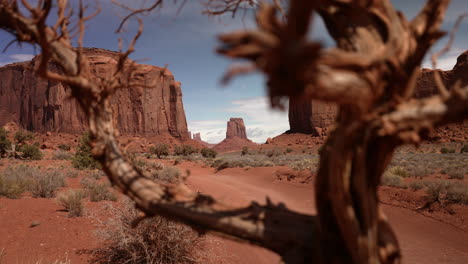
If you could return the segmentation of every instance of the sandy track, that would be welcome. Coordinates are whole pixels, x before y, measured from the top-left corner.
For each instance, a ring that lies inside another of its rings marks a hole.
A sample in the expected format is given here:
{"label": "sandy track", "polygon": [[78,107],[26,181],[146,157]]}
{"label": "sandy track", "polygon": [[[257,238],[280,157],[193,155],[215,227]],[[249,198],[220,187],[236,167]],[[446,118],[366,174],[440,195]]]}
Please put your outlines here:
{"label": "sandy track", "polygon": [[[312,186],[291,183],[277,180],[274,174],[275,168],[253,168],[248,170],[240,169],[228,169],[215,174],[206,170],[195,171],[188,181],[188,185],[194,189],[214,196],[230,204],[247,205],[249,200],[253,200],[264,203],[267,195],[273,202],[283,201],[289,208],[311,214],[315,213]],[[421,215],[413,211],[396,207],[384,206],[384,210],[387,214],[397,233],[402,247],[404,258],[404,263],[425,264],[454,263],[468,263],[468,233],[446,224]],[[218,242],[218,248],[214,249],[214,253],[221,253],[218,257],[224,260],[223,263],[276,263],[279,257],[274,254],[257,248],[249,250],[250,246],[215,238],[211,238]],[[223,258],[222,252],[229,252],[228,259]]]}

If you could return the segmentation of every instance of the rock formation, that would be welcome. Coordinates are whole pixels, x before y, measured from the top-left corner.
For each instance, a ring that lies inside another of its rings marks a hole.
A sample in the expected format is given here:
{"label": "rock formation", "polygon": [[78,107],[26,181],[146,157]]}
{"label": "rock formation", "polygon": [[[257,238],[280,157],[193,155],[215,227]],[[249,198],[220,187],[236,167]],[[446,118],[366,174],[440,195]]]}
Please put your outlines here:
{"label": "rock formation", "polygon": [[[319,136],[325,134],[327,128],[333,124],[336,117],[337,111],[336,105],[328,103],[312,100],[312,101],[299,98],[291,97],[289,104],[289,118],[290,128],[289,133],[298,133],[311,134]],[[440,73],[441,78],[446,87],[452,87],[458,80],[462,86],[468,85],[468,51],[466,51],[458,57],[457,62],[453,69],[448,71],[435,70]],[[417,83],[417,87],[415,91],[414,96],[418,98],[427,97],[439,93],[434,80],[434,70],[423,69]],[[460,126],[465,129],[467,128],[466,121]]]}
{"label": "rock formation", "polygon": [[193,136],[193,140],[200,141],[202,141],[200,133],[194,133]]}
{"label": "rock formation", "polygon": [[226,139],[225,139],[213,147],[213,149],[219,152],[237,151],[242,149],[244,147],[254,147],[258,145],[247,138],[246,129],[242,118],[231,118],[227,123]]}
{"label": "rock formation", "polygon": [[[39,63],[37,56],[29,62],[11,64],[0,68],[0,126],[12,121],[26,129],[39,132],[57,132],[80,133],[86,130],[88,125],[86,117],[76,101],[70,98],[70,89],[61,83],[44,80],[37,77],[32,69]],[[187,125],[182,100],[181,84],[175,81],[173,76],[169,71],[159,67],[138,64],[136,68],[135,77],[146,85],[155,87],[150,89],[138,87],[117,90],[112,97],[112,101],[115,123],[121,134],[138,135],[158,135],[167,134],[179,138],[187,138],[188,134]],[[104,78],[111,74],[117,62],[118,56],[115,52],[99,49],[89,48],[84,50],[84,54],[89,64],[91,70],[97,77]],[[60,71],[53,64],[49,64],[49,69],[53,71]]]}
{"label": "rock formation", "polygon": [[244,139],[247,139],[246,129],[242,118],[230,118],[230,119],[227,123],[226,139],[227,138],[232,138],[236,137]]}

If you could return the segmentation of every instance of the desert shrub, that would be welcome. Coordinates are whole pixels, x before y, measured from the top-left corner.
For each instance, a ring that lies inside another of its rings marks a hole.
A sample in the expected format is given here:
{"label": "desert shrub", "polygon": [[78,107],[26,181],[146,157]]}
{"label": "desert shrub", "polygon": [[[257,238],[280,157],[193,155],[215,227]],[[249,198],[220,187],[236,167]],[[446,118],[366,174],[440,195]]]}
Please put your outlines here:
{"label": "desert shrub", "polygon": [[116,201],[117,197],[115,193],[110,189],[110,187],[109,183],[105,182],[100,182],[93,180],[89,180],[91,181],[82,182],[83,187],[84,186],[86,193],[89,197],[92,202],[97,202],[105,200],[112,201]]}
{"label": "desert shrub", "polygon": [[217,160],[215,160],[212,165],[212,167],[216,169],[216,171],[220,171],[222,170],[230,167],[230,165],[228,161],[221,159]]}
{"label": "desert shrub", "polygon": [[404,178],[411,176],[409,174],[404,167],[399,166],[395,166],[395,167],[390,168],[390,172],[395,175],[397,175]]}
{"label": "desert shrub", "polygon": [[423,165],[418,165],[420,166],[415,166],[408,170],[410,171],[408,172],[411,176],[419,178],[430,175],[432,172],[427,166]]}
{"label": "desert shrub", "polygon": [[133,159],[132,161],[133,165],[141,169],[142,169],[146,168],[148,164],[146,160],[140,159]]}
{"label": "desert shrub", "polygon": [[180,146],[176,146],[174,150],[174,155],[179,156],[187,156],[196,153],[198,153],[198,149],[192,146],[188,145],[182,145]]}
{"label": "desert shrub", "polygon": [[43,157],[43,155],[41,151],[37,145],[33,145],[25,144],[19,148],[20,153],[21,151],[22,153],[21,157],[26,159],[37,160],[41,160]]}
{"label": "desert shrub", "polygon": [[247,146],[243,146],[245,147],[242,147],[241,155],[248,155],[249,154],[249,150]]}
{"label": "desert shrub", "polygon": [[453,168],[449,170],[448,169],[447,175],[448,175],[450,179],[456,179],[463,180],[465,176],[465,171],[461,168]]}
{"label": "desert shrub", "polygon": [[72,154],[66,151],[62,150],[57,150],[59,151],[54,151],[52,155],[52,159],[55,160],[68,160],[72,159]]}
{"label": "desert shrub", "polygon": [[57,198],[57,201],[59,205],[63,206],[68,213],[69,218],[70,217],[78,217],[83,215],[83,204],[82,199],[86,197],[86,194],[81,190],[70,190],[64,193],[60,193]]}
{"label": "desert shrub", "polygon": [[149,162],[148,165],[149,168],[153,170],[160,170],[164,168],[164,165],[162,163],[156,162]]}
{"label": "desert shrub", "polygon": [[425,182],[421,181],[414,181],[409,184],[409,188],[413,191],[416,191],[424,188],[426,184]]}
{"label": "desert shrub", "polygon": [[397,175],[394,174],[388,171],[384,173],[381,180],[381,185],[386,186],[394,187],[398,188],[402,188],[406,187],[402,184],[403,178],[401,176]]}
{"label": "desert shrub", "polygon": [[434,202],[436,201],[441,202],[443,196],[446,192],[447,188],[448,187],[450,183],[446,181],[439,180],[437,181],[430,181],[426,183],[426,193],[428,196],[429,200]]}
{"label": "desert shrub", "polygon": [[65,151],[69,151],[71,150],[71,146],[68,144],[62,143],[58,145],[58,148],[61,150]]}
{"label": "desert shrub", "polygon": [[17,145],[25,144],[27,140],[32,140],[34,139],[34,135],[32,132],[25,130],[19,130],[14,134],[14,138],[16,142]]}
{"label": "desert shrub", "polygon": [[156,155],[160,160],[161,156],[168,156],[169,154],[169,148],[167,144],[159,144],[154,147],[151,147],[150,150],[151,153]]}
{"label": "desert shrub", "polygon": [[461,148],[460,153],[468,153],[468,144],[466,144]]}
{"label": "desert shrub", "polygon": [[448,154],[455,153],[455,149],[453,149],[444,147],[442,148],[441,148],[440,152],[443,154]]}
{"label": "desert shrub", "polygon": [[26,191],[31,184],[32,178],[41,172],[36,168],[24,165],[20,165],[14,167],[10,166],[5,169],[0,175],[0,196],[2,196],[15,199],[20,197],[20,195]]}
{"label": "desert shrub", "polygon": [[218,153],[214,150],[209,148],[203,148],[201,151],[202,156],[206,158],[214,158],[216,157]]}
{"label": "desert shrub", "polygon": [[78,171],[70,169],[69,171],[68,169],[66,176],[70,178],[76,178],[78,175],[79,174]]}
{"label": "desert shrub", "polygon": [[32,180],[29,185],[28,190],[31,191],[33,197],[50,198],[55,196],[57,190],[61,187],[65,187],[65,177],[61,171],[53,169],[49,170],[42,174],[37,174],[32,177]]}
{"label": "desert shrub", "polygon": [[9,149],[10,151],[11,145],[11,143],[8,138],[8,131],[7,131],[2,127],[0,127],[0,158],[6,154]]}
{"label": "desert shrub", "polygon": [[179,223],[171,221],[159,216],[143,219],[136,228],[132,227],[132,222],[138,215],[133,204],[127,201],[121,207],[117,208],[110,206],[109,209],[114,217],[106,221],[103,221],[101,227],[97,233],[98,237],[103,240],[103,247],[94,250],[92,262],[106,264],[122,263],[147,264],[173,264],[184,263],[188,264],[201,263],[201,257],[204,241],[203,237],[189,227]]}
{"label": "desert shrub", "polygon": [[460,183],[461,184],[451,183],[447,188],[446,195],[445,199],[453,203],[468,205],[468,185],[467,185]]}
{"label": "desert shrub", "polygon": [[294,151],[293,150],[292,148],[286,148],[286,153],[290,153]]}
{"label": "desert shrub", "polygon": [[280,150],[282,149],[276,148],[274,148],[266,152],[266,155],[271,158],[272,157],[276,157],[281,155],[284,153]]}
{"label": "desert shrub", "polygon": [[93,170],[89,172],[89,177],[95,180],[99,180],[106,174],[101,170]]}
{"label": "desert shrub", "polygon": [[163,169],[159,170],[153,171],[151,175],[154,179],[160,180],[166,182],[175,183],[180,181],[181,179],[181,173],[179,169],[175,167],[164,167]]}
{"label": "desert shrub", "polygon": [[315,169],[316,169],[317,165],[317,163],[315,160],[306,158],[304,159],[292,162],[289,166],[290,167],[295,170]]}
{"label": "desert shrub", "polygon": [[95,169],[100,168],[100,164],[94,158],[91,153],[90,136],[88,132],[87,131],[80,139],[80,143],[78,147],[77,151],[72,159],[72,166],[78,169]]}

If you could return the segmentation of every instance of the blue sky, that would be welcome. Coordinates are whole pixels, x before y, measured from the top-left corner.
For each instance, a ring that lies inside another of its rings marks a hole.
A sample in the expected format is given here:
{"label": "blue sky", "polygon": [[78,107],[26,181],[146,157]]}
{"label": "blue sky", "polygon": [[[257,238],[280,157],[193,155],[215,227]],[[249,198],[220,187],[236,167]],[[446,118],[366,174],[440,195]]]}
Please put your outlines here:
{"label": "blue sky", "polygon": [[[288,121],[286,112],[273,111],[268,108],[268,102],[265,97],[263,77],[259,74],[239,78],[226,86],[221,86],[219,80],[232,61],[217,55],[213,52],[217,46],[216,35],[220,33],[253,26],[251,15],[247,15],[243,20],[240,16],[234,19],[229,16],[218,18],[212,18],[201,15],[201,7],[196,0],[191,0],[178,12],[180,7],[167,0],[164,8],[144,18],[145,30],[136,47],[136,52],[130,57],[142,63],[160,66],[168,65],[177,80],[182,82],[183,98],[189,129],[193,132],[201,132],[202,139],[211,143],[216,143],[224,139],[227,120],[231,117],[243,117],[246,125],[248,136],[256,142],[264,142],[266,138],[278,135],[289,129]],[[128,42],[136,31],[137,23],[131,22],[126,27],[126,34],[114,34],[120,19],[117,14],[123,14],[122,10],[111,5],[109,0],[101,0],[102,13],[89,22],[85,37],[85,46],[117,50],[118,46],[117,38],[121,37]],[[451,69],[455,63],[457,55],[468,47],[468,19],[462,23],[452,50],[439,60],[438,68]],[[0,53],[0,65],[29,59],[38,52],[28,45],[20,47],[14,44],[4,53]],[[468,0],[452,0],[443,28],[450,31],[456,19],[462,12],[468,12]],[[415,15],[425,1],[421,0],[394,0],[392,1],[409,19]],[[311,36],[329,46],[334,44],[328,36],[322,23],[318,20],[315,24]],[[12,38],[5,33],[0,31],[0,47],[4,47]],[[122,3],[129,2],[133,5],[143,3],[145,0],[121,1]],[[445,38],[435,46],[439,48],[446,42]],[[426,61],[423,66],[431,67]]]}

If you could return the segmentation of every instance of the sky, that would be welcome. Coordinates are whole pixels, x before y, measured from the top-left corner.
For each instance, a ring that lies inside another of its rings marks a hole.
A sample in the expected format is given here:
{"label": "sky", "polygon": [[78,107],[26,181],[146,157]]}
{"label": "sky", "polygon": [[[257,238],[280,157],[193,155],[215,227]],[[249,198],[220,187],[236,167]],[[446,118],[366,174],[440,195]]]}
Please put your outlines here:
{"label": "sky", "polygon": [[[203,140],[212,143],[217,143],[225,138],[226,124],[230,117],[240,117],[244,119],[248,137],[257,143],[263,143],[267,138],[276,136],[289,129],[288,114],[277,110],[271,110],[265,94],[265,80],[261,74],[254,74],[237,78],[225,86],[220,84],[221,77],[233,61],[218,55],[214,52],[219,43],[216,38],[219,33],[254,27],[252,14],[248,14],[244,17],[238,16],[234,19],[230,16],[215,18],[202,15],[202,8],[196,0],[188,0],[184,6],[180,9],[180,1],[167,0],[162,9],[144,17],[144,31],[136,46],[131,58],[141,63],[167,67],[182,84],[183,100],[189,131],[196,133],[200,132]],[[124,13],[120,8],[112,5],[109,0],[100,0],[101,13],[88,23],[83,46],[117,50],[119,36],[128,44],[137,29],[137,25],[134,20],[127,24],[123,34],[114,33]],[[463,21],[451,50],[439,59],[437,67],[447,70],[453,67],[459,54],[468,48],[468,18]],[[26,44],[20,46],[13,44],[7,50],[0,54],[0,66],[14,62],[30,60],[39,51]],[[468,0],[452,0],[442,28],[447,31],[451,30],[459,15],[468,11]],[[409,18],[414,17],[423,5],[424,0],[392,0],[393,4]],[[310,35],[312,39],[320,41],[327,47],[333,46],[334,42],[328,35],[321,20],[316,18]],[[0,48],[2,49],[10,42],[11,37],[0,30]],[[149,1],[141,0],[120,0],[121,3],[130,3],[134,6]],[[434,46],[438,50],[448,41],[446,36]],[[422,67],[432,68],[427,57]],[[96,3],[91,0],[86,1],[92,8]],[[71,0],[75,5],[77,0]]]}

